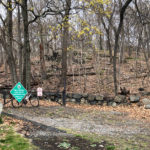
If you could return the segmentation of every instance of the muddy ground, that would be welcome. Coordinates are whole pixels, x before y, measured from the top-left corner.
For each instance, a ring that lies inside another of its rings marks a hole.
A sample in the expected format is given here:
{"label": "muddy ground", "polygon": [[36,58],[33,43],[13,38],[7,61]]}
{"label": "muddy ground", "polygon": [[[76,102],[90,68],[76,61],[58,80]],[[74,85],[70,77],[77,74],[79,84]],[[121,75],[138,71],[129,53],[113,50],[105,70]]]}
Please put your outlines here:
{"label": "muddy ground", "polygon": [[150,150],[150,122],[143,120],[138,120],[135,118],[131,118],[127,112],[121,112],[113,110],[109,111],[108,110],[104,111],[92,110],[85,110],[80,108],[56,106],[52,106],[41,106],[37,108],[29,107],[24,106],[24,107],[17,109],[11,108],[13,107],[8,107],[4,108],[4,112],[13,115],[16,117],[30,121],[35,125],[33,126],[26,124],[22,130],[24,135],[32,140],[34,144],[40,147],[40,149],[49,150],[57,149],[82,150],[109,150],[113,149],[118,150]]}

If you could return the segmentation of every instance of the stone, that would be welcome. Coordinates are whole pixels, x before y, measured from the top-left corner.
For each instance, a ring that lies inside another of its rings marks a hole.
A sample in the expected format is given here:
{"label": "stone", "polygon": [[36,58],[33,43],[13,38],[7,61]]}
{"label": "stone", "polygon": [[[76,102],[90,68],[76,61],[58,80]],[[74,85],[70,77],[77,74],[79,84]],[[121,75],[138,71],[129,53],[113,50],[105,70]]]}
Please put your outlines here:
{"label": "stone", "polygon": [[82,97],[86,99],[88,96],[88,94],[82,94]]}
{"label": "stone", "polygon": [[97,105],[101,105],[102,106],[103,105],[103,101],[99,101],[98,100]]}
{"label": "stone", "polygon": [[108,101],[107,106],[112,106],[112,103],[114,102],[109,102]]}
{"label": "stone", "polygon": [[0,116],[1,114],[3,109],[3,105],[0,101]]}
{"label": "stone", "polygon": [[112,104],[112,107],[116,107],[117,105],[116,101],[115,103],[114,101]]}
{"label": "stone", "polygon": [[144,105],[150,105],[150,99],[146,98],[145,98],[141,100]]}
{"label": "stone", "polygon": [[81,99],[79,98],[77,99],[76,97],[76,103],[80,103],[81,101]]}
{"label": "stone", "polygon": [[131,95],[130,97],[130,101],[131,103],[135,103],[140,101],[140,96],[136,95]]}
{"label": "stone", "polygon": [[132,104],[129,102],[124,102],[126,103],[122,103],[122,106],[130,106]]}
{"label": "stone", "polygon": [[66,102],[70,102],[70,99],[68,98],[66,98]]}
{"label": "stone", "polygon": [[70,98],[72,98],[73,94],[71,93],[67,93],[67,97]]}
{"label": "stone", "polygon": [[146,109],[150,109],[150,104],[147,105],[146,104],[144,108]]}
{"label": "stone", "polygon": [[60,99],[59,97],[58,102],[61,103],[62,101],[61,97]]}
{"label": "stone", "polygon": [[143,103],[141,101],[137,103],[138,108],[139,107],[143,106]]}
{"label": "stone", "polygon": [[76,102],[76,99],[70,99],[70,102]]}
{"label": "stone", "polygon": [[89,101],[90,105],[96,105],[97,103],[97,101],[93,100],[94,101]]}
{"label": "stone", "polygon": [[50,96],[55,96],[57,94],[55,93],[49,93]]}
{"label": "stone", "polygon": [[89,95],[88,98],[89,101],[94,101],[95,100],[95,96],[93,95]]}
{"label": "stone", "polygon": [[86,104],[88,102],[84,99],[86,98],[82,98],[80,103],[82,104]]}
{"label": "stone", "polygon": [[105,102],[104,101],[103,106],[107,106],[107,102]]}
{"label": "stone", "polygon": [[150,92],[144,91],[138,91],[140,92],[142,96],[150,96]]}
{"label": "stone", "polygon": [[109,106],[116,107],[117,105],[117,103],[115,102],[108,102],[107,106]]}
{"label": "stone", "polygon": [[103,96],[99,95],[96,95],[96,100],[99,101],[103,101],[104,99],[103,100]]}
{"label": "stone", "polygon": [[114,101],[114,97],[104,96],[103,99],[105,102],[110,102]]}
{"label": "stone", "polygon": [[73,94],[72,98],[79,99],[83,98],[82,97],[82,95],[80,94]]}
{"label": "stone", "polygon": [[50,98],[53,102],[55,98],[55,96],[52,96]]}
{"label": "stone", "polygon": [[126,101],[126,96],[122,95],[118,95],[114,98],[114,102],[118,103],[122,103]]}

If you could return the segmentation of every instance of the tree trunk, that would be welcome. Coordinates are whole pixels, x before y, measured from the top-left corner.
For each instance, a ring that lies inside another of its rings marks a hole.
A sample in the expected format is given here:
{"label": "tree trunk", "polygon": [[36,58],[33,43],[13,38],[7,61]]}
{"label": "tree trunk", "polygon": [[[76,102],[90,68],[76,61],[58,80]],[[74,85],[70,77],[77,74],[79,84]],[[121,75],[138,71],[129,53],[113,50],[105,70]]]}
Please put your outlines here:
{"label": "tree trunk", "polygon": [[66,0],[66,4],[65,13],[63,20],[64,23],[63,28],[62,44],[62,83],[64,87],[63,94],[63,104],[65,107],[66,101],[65,103],[66,94],[67,78],[67,53],[68,43],[69,29],[69,25],[68,23],[70,10],[71,4],[71,0]]}
{"label": "tree trunk", "polygon": [[112,52],[111,43],[109,30],[108,28],[107,33],[107,45],[109,52],[110,62],[111,64],[113,59],[112,56]]}
{"label": "tree trunk", "polygon": [[[5,51],[6,49],[6,52],[8,63],[12,78],[12,84],[14,85],[16,84],[18,80],[17,78],[17,74],[15,60],[13,54],[13,49],[12,44],[13,34],[12,30],[13,31],[12,13],[12,2],[11,0],[7,0],[7,3],[9,8],[7,10],[7,24],[6,33],[6,37],[7,41],[7,43],[5,43],[4,42],[6,42],[6,41],[4,41],[3,42],[4,45],[3,44]],[[3,32],[4,34],[3,36],[5,37],[5,31]],[[7,44],[7,47],[6,45]]]}
{"label": "tree trunk", "polygon": [[114,50],[113,65],[113,71],[114,81],[114,85],[115,91],[114,89],[115,95],[117,95],[118,88],[117,81],[117,70],[116,63],[116,59],[118,48],[118,42],[120,33],[122,28],[124,16],[124,14],[128,6],[132,1],[133,0],[127,0],[123,6],[120,11],[120,20],[119,25],[117,31],[115,35],[115,43]]}
{"label": "tree trunk", "polygon": [[124,57],[123,59],[124,56],[124,45],[125,41],[124,43],[125,39],[124,31],[122,31],[122,33],[121,37],[122,35],[121,40],[120,53],[120,63],[124,63],[123,62]]}
{"label": "tree trunk", "polygon": [[18,29],[18,43],[19,57],[19,79],[21,83],[23,78],[22,76],[23,76],[22,72],[23,74],[23,49],[21,35],[21,27],[20,29],[21,23],[20,11],[20,7],[18,4],[18,25],[17,23]]}
{"label": "tree trunk", "polygon": [[22,0],[22,15],[23,19],[24,33],[24,59],[23,74],[23,84],[26,89],[30,90],[31,71],[30,55],[31,50],[30,49],[29,35],[29,31],[28,27],[29,25],[28,20],[27,1],[29,0]]}
{"label": "tree trunk", "polygon": [[99,45],[101,51],[102,49],[103,51],[103,39],[101,34],[99,37],[99,41],[100,47]]}
{"label": "tree trunk", "polygon": [[44,45],[42,33],[43,33],[42,24],[41,26],[40,29],[41,27],[40,32],[40,37],[41,41],[40,48],[40,59],[41,67],[41,71],[42,79],[46,79],[47,75],[46,74],[46,69],[44,57]]}

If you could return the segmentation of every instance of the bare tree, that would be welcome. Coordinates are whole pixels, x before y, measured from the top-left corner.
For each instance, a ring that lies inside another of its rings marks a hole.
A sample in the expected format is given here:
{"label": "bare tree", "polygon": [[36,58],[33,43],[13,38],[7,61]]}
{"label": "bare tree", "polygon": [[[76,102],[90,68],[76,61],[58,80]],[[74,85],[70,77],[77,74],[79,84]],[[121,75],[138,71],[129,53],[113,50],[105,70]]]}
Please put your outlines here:
{"label": "bare tree", "polygon": [[122,7],[120,11],[120,20],[119,25],[116,32],[115,37],[115,43],[114,50],[113,65],[114,81],[115,95],[117,95],[118,88],[117,83],[117,74],[116,63],[116,59],[118,48],[118,42],[120,33],[123,25],[124,15],[126,10],[128,6],[132,1],[133,0],[127,0],[123,6]]}

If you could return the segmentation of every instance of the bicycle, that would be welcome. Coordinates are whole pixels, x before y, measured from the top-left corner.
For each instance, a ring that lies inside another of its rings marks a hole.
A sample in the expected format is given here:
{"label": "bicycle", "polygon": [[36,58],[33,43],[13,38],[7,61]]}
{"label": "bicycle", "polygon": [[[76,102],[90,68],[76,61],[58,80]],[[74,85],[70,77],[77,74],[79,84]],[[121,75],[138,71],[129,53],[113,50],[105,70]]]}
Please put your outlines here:
{"label": "bicycle", "polygon": [[25,105],[27,105],[28,102],[30,102],[30,104],[34,107],[38,107],[39,105],[39,97],[36,97],[32,94],[34,93],[29,92],[23,99],[20,103],[16,100],[15,99],[13,96],[11,99],[11,103],[14,108],[17,108],[22,107],[23,103]]}

